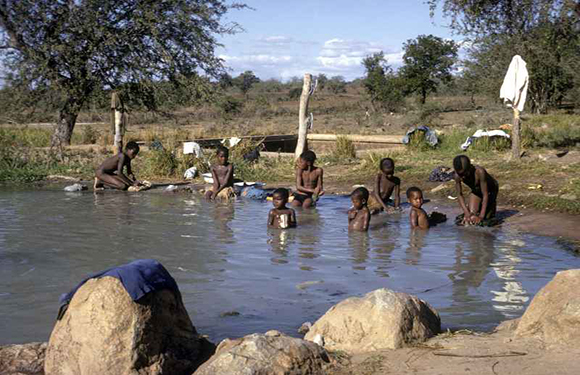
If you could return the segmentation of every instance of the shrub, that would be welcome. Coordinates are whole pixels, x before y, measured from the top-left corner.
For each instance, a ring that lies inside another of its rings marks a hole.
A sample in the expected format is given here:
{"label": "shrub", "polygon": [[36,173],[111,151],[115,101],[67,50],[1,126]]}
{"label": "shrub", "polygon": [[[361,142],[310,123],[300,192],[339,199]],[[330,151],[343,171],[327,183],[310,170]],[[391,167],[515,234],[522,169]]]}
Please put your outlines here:
{"label": "shrub", "polygon": [[335,147],[333,151],[333,157],[344,159],[352,159],[356,158],[356,150],[353,142],[344,136],[337,136]]}

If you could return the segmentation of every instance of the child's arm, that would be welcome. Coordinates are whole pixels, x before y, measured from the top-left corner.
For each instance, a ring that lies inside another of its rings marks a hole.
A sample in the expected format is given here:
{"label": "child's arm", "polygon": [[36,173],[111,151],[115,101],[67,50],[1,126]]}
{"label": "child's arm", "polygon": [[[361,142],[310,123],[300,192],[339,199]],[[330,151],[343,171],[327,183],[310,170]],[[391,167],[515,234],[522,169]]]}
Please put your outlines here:
{"label": "child's arm", "polygon": [[370,222],[370,216],[371,218],[370,212],[368,209],[364,209],[363,212],[363,228],[361,228],[365,231],[368,231]]}
{"label": "child's arm", "polygon": [[274,215],[274,209],[270,210],[268,217],[268,225],[269,227],[273,227],[274,225],[274,221],[276,217],[275,213]]}
{"label": "child's arm", "polygon": [[319,172],[319,175],[317,181],[317,186],[313,193],[316,195],[322,195],[324,194],[323,185],[323,170],[322,168],[318,168]]}
{"label": "child's arm", "polygon": [[134,175],[132,171],[131,162],[130,158],[127,163],[127,174],[130,180],[134,182],[134,183],[138,181],[137,180]]}
{"label": "child's arm", "polygon": [[458,195],[460,207],[461,207],[464,213],[464,223],[468,221],[470,216],[470,212],[465,203],[462,190],[462,184],[461,180],[457,177],[455,177],[455,181],[456,193]]}
{"label": "child's arm", "polygon": [[125,154],[121,153],[118,160],[117,167],[117,177],[119,178],[125,183],[129,186],[135,185],[133,184],[135,183],[128,178],[128,177],[123,174],[123,169],[126,164],[130,166],[130,159],[127,163],[127,158]]}
{"label": "child's arm", "polygon": [[418,216],[416,211],[412,208],[410,212],[410,220],[411,228],[414,229],[418,227]]}
{"label": "child's arm", "polygon": [[290,210],[290,226],[294,227],[295,226],[297,225],[296,216],[295,210],[291,209]]}
{"label": "child's arm", "polygon": [[353,208],[351,208],[348,212],[348,221],[349,223],[356,218],[357,213],[355,209]]}
{"label": "child's arm", "polygon": [[486,213],[487,206],[489,201],[489,194],[486,175],[486,171],[480,168],[476,168],[476,177],[479,178],[482,195],[481,210],[480,208],[479,216],[474,215],[469,219],[473,224],[477,224],[481,222],[484,218]]}
{"label": "child's arm", "polygon": [[382,175],[379,173],[376,178],[375,189],[373,193],[375,197],[376,200],[382,205],[385,212],[387,212],[388,208],[386,204],[383,200],[380,195],[381,187],[381,181]]}
{"label": "child's arm", "polygon": [[217,192],[219,188],[219,180],[216,172],[215,167],[212,166],[211,171],[213,181],[212,185],[211,194],[208,195],[209,199],[211,199],[217,196]]}
{"label": "child's arm", "polygon": [[417,216],[417,224],[420,229],[429,229],[430,225],[429,224],[427,215],[425,211],[421,209],[420,208],[420,212],[418,209]]}
{"label": "child's arm", "polygon": [[400,204],[400,181],[398,178],[394,187],[394,208],[397,209],[399,208]]}

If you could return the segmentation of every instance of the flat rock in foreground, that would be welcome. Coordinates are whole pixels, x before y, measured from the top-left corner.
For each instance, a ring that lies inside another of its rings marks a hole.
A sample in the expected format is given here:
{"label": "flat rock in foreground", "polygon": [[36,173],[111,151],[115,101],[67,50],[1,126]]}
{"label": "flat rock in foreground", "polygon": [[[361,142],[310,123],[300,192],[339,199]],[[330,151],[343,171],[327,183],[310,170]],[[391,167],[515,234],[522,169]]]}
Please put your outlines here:
{"label": "flat rock in foreground", "polygon": [[526,311],[519,321],[515,334],[517,337],[533,336],[540,339],[549,346],[572,345],[576,346],[580,340],[580,269],[558,272],[554,278],[536,294]]}
{"label": "flat rock in foreground", "polygon": [[317,344],[296,338],[285,336],[276,331],[271,331],[265,334],[252,334],[239,339],[233,340],[226,339],[218,346],[216,354],[212,357],[197,370],[193,375],[319,375],[326,374],[325,369],[329,362],[329,358],[325,350]]}
{"label": "flat rock in foreground", "polygon": [[34,342],[20,345],[9,345],[0,347],[0,374],[5,375],[44,375],[44,362],[47,343]]}
{"label": "flat rock in foreground", "polygon": [[356,353],[387,349],[397,349],[416,342],[422,342],[440,332],[440,319],[438,313],[425,302],[416,297],[403,293],[398,293],[388,289],[380,289],[366,294],[363,298],[353,297],[349,298],[339,303],[326,312],[312,327],[304,339],[314,341],[319,334],[323,337],[326,349],[341,350],[352,353]]}
{"label": "flat rock in foreground", "polygon": [[184,307],[178,291],[163,290],[149,293],[135,302],[131,298],[119,280],[113,277],[104,277],[99,279],[90,279],[75,293],[64,316],[56,324],[51,335],[46,353],[45,370],[46,375],[75,375],[79,374],[122,375],[191,374],[195,369],[201,356],[205,341],[199,337]]}

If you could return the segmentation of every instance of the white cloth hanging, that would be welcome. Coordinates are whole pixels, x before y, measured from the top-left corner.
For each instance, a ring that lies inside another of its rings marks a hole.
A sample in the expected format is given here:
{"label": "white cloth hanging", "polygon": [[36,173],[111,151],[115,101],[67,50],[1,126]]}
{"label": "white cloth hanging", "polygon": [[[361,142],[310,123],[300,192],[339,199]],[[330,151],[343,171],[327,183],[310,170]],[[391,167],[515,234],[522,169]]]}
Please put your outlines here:
{"label": "white cloth hanging", "polygon": [[526,99],[529,81],[529,75],[526,67],[526,63],[519,55],[515,55],[512,59],[500,90],[500,97],[508,107],[516,108],[519,112],[523,111]]}

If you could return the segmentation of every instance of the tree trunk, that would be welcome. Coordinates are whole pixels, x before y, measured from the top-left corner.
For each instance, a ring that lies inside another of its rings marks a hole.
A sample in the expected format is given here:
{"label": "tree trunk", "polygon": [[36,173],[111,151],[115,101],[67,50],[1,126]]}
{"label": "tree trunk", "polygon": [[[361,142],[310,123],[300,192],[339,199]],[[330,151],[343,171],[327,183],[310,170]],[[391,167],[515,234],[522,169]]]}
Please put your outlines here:
{"label": "tree trunk", "polygon": [[426,90],[422,90],[421,93],[421,105],[424,105],[426,102],[427,93]]}
{"label": "tree trunk", "polygon": [[310,93],[312,76],[308,73],[304,75],[304,81],[300,100],[299,121],[299,126],[297,146],[295,152],[295,159],[298,159],[303,152],[307,149],[307,136],[308,128],[307,130],[308,108]]}
{"label": "tree trunk", "polygon": [[513,160],[519,160],[521,155],[520,144],[520,122],[519,111],[515,108],[513,109],[514,115],[514,121],[512,131],[512,156]]}
{"label": "tree trunk", "polygon": [[71,141],[72,135],[81,106],[79,102],[73,99],[69,99],[59,113],[59,119],[54,132],[51,138],[51,146],[56,147],[70,145]]}

